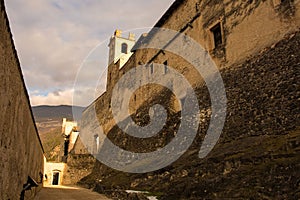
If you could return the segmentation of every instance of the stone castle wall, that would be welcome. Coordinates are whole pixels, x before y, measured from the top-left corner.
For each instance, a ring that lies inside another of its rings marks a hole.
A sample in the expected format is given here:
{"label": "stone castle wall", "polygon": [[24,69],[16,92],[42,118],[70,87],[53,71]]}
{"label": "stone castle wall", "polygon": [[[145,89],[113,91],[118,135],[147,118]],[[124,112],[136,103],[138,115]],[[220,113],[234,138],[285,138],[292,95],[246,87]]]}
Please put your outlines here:
{"label": "stone castle wall", "polygon": [[88,154],[82,154],[82,152],[80,152],[76,154],[69,154],[65,171],[64,172],[62,184],[67,185],[74,185],[83,178],[89,175],[92,171],[94,167],[95,162],[95,158],[92,155]]}
{"label": "stone castle wall", "polygon": [[[198,153],[209,123],[211,107],[209,93],[200,76],[195,75],[191,65],[178,56],[169,52],[145,49],[136,51],[124,67],[120,71],[117,64],[108,67],[112,75],[108,80],[107,91],[85,110],[83,116],[90,132],[96,133],[98,122],[103,126],[104,132],[113,143],[128,151],[141,152],[153,151],[166,145],[174,135],[180,123],[176,117],[176,103],[179,99],[173,99],[158,86],[145,87],[143,91],[135,93],[136,101],[131,100],[132,106],[139,110],[134,118],[145,114],[143,110],[157,100],[162,99],[162,104],[171,105],[175,108],[175,117],[167,120],[174,122],[151,140],[146,140],[129,137],[118,128],[112,116],[110,102],[112,89],[121,76],[131,69],[138,65],[151,62],[160,63],[167,61],[169,65],[185,76],[197,93],[202,117],[196,138],[190,149],[179,159],[171,165],[158,171],[137,175],[117,171],[97,162],[92,174],[80,182],[96,188],[101,192],[126,189],[141,190],[153,191],[162,194],[160,199],[204,199],[247,198],[260,199],[265,198],[274,199],[284,199],[299,198],[297,171],[299,171],[299,120],[299,91],[297,91],[297,81],[300,77],[297,71],[300,61],[298,48],[300,39],[299,29],[300,25],[300,6],[299,1],[285,1],[269,0],[237,1],[228,0],[222,1],[193,1],[176,1],[155,26],[172,29],[186,34],[203,46],[212,57],[219,68],[224,82],[227,98],[227,113],[225,125],[218,143],[207,157],[199,160]],[[215,49],[211,29],[216,23],[220,23],[222,27],[222,45]],[[133,76],[128,82],[137,82],[139,77]],[[119,93],[124,95],[128,94],[125,88],[121,88]],[[101,184],[94,180],[102,180]]]}
{"label": "stone castle wall", "polygon": [[[162,17],[157,25],[161,27],[183,32],[192,38],[209,51],[210,54],[219,67],[229,67],[234,63],[240,62],[249,56],[258,52],[263,48],[270,45],[283,38],[284,34],[294,32],[300,27],[300,22],[299,1],[289,0],[282,3],[278,0],[264,0],[242,1],[227,0],[223,1],[199,0],[184,1],[166,18]],[[217,23],[221,23],[223,45],[214,51],[213,37],[211,29]]]}
{"label": "stone castle wall", "polygon": [[[0,30],[1,34],[0,39],[0,93],[0,106],[1,110],[0,115],[0,166],[1,170],[0,175],[0,199],[20,199],[20,195],[28,176],[41,184],[40,172],[43,176],[43,149],[37,131],[31,109],[28,96],[24,82],[18,58],[14,45],[13,40],[4,6],[4,1],[0,0],[0,7],[1,11],[0,20]],[[25,192],[25,199],[32,199],[40,187]]]}
{"label": "stone castle wall", "polygon": [[[208,51],[210,55],[220,69],[233,67],[244,61],[250,56],[258,53],[266,47],[271,45],[280,40],[287,34],[297,31],[300,26],[300,6],[299,1],[288,1],[281,3],[275,0],[236,1],[230,0],[223,1],[193,0],[191,1],[175,1],[163,17],[157,22],[156,26],[174,30],[188,35]],[[107,91],[93,102],[84,112],[84,117],[90,125],[90,132],[94,132],[93,127],[100,123],[105,134],[111,130],[115,124],[112,114],[110,102],[113,88],[119,79],[130,70],[136,66],[153,62],[162,64],[167,61],[167,65],[175,69],[187,79],[194,88],[196,88],[203,84],[203,79],[197,72],[190,63],[180,57],[169,52],[150,49],[137,49],[123,68],[120,69],[120,63],[112,64],[108,67]],[[164,88],[158,85],[150,86],[148,85],[135,92],[131,98],[130,109],[133,115],[135,110],[143,105],[149,104]],[[222,45],[214,48],[214,40],[211,28],[220,23],[222,35]],[[128,82],[137,83],[143,77],[138,74],[128,78]],[[170,105],[174,106],[174,111],[178,110],[178,104],[181,97],[177,97],[177,99],[170,99]],[[119,88],[120,102],[123,96],[129,95],[125,88]],[[92,123],[91,122],[94,110],[97,114],[97,120]],[[173,87],[180,87],[180,83],[173,80]]]}
{"label": "stone castle wall", "polygon": [[[234,199],[299,199],[299,173],[300,167],[299,163],[300,125],[299,94],[297,81],[300,77],[298,70],[300,63],[300,57],[298,49],[300,42],[300,32],[288,35],[278,42],[269,47],[262,50],[262,52],[231,68],[220,69],[225,85],[228,102],[226,121],[220,139],[212,151],[203,159],[199,159],[198,153],[209,123],[210,113],[204,111],[195,141],[186,153],[175,162],[169,166],[157,171],[138,175],[121,172],[110,168],[98,161],[92,174],[82,180],[81,184],[86,184],[100,192],[106,192],[111,195],[115,195],[120,189],[144,190],[160,194],[160,199]],[[153,151],[168,144],[167,138],[160,134],[151,141],[127,137],[116,125],[108,134],[108,138],[115,144],[126,150],[137,152]],[[208,92],[205,86],[196,87],[197,94],[203,96],[200,99],[202,108],[210,108],[210,101]],[[177,129],[180,122],[176,118],[172,120],[175,124],[162,131],[168,134],[174,133]]]}

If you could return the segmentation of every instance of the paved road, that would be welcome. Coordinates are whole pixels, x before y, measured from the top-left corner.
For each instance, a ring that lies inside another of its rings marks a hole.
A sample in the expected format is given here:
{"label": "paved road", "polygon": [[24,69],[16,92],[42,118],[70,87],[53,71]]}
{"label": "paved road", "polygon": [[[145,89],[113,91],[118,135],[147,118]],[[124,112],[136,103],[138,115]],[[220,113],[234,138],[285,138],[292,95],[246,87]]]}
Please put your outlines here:
{"label": "paved road", "polygon": [[45,187],[40,191],[35,199],[36,200],[109,200],[109,198],[108,198],[103,195],[91,191],[87,189],[75,187],[57,186],[52,186],[50,187]]}

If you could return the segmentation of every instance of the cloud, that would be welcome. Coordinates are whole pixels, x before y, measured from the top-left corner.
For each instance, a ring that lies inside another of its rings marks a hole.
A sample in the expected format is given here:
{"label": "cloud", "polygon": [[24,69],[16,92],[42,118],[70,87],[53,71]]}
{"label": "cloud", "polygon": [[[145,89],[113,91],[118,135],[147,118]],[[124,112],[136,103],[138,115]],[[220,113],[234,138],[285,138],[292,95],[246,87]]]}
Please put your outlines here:
{"label": "cloud", "polygon": [[65,91],[57,92],[59,91],[52,92],[45,95],[39,94],[34,94],[30,93],[30,101],[32,105],[70,105],[72,104],[73,90],[74,89],[66,89]]}
{"label": "cloud", "polygon": [[[32,105],[49,104],[57,104],[73,103],[68,99],[72,93],[72,89],[77,73],[86,57],[95,46],[104,41],[102,45],[102,49],[98,56],[98,67],[104,71],[106,66],[108,50],[107,43],[110,36],[117,28],[127,30],[143,27],[152,27],[173,1],[174,0],[154,0],[150,1],[146,0],[114,0],[110,1],[104,0],[86,0],[82,1],[66,0],[32,0],[28,1],[22,0],[8,0],[5,1],[15,44],[19,57],[27,88],[31,91],[39,91],[30,95]],[[90,80],[93,72],[85,72],[86,83]],[[54,91],[60,91],[56,94]],[[47,94],[46,96],[39,94]],[[89,103],[89,99],[85,104]]]}

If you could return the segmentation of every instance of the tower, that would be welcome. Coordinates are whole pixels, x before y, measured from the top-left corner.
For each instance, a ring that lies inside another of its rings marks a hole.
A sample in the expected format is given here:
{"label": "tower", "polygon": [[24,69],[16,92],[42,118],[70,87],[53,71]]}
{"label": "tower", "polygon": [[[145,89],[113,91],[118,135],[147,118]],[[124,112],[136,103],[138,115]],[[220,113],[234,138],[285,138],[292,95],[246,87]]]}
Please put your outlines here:
{"label": "tower", "polygon": [[131,50],[135,43],[135,35],[131,33],[129,33],[128,38],[126,38],[122,37],[122,31],[120,30],[116,30],[111,38],[108,47],[109,45],[109,57],[108,64],[109,66],[112,62],[116,63],[119,59],[120,61],[120,68],[126,63],[132,54]]}

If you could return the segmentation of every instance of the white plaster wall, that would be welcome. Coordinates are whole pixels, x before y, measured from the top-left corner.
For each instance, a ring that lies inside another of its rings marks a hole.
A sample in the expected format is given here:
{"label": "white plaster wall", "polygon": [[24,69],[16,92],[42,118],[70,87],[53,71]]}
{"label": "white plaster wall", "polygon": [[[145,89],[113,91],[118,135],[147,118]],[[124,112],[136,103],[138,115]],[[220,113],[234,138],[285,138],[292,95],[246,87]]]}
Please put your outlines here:
{"label": "white plaster wall", "polygon": [[44,174],[47,175],[47,180],[45,177],[44,180],[44,186],[51,185],[52,185],[53,177],[53,173],[55,172],[59,172],[59,179],[58,184],[61,185],[63,180],[63,176],[65,171],[66,165],[65,163],[57,163],[45,162],[44,169]]}
{"label": "white plaster wall", "polygon": [[[110,48],[114,48],[113,51],[113,60],[115,64],[120,58],[120,68],[126,63],[132,54],[130,51],[134,45],[135,43],[135,41],[133,40],[128,40],[130,39],[114,36],[113,37],[112,42]],[[128,52],[127,54],[121,53],[121,47],[122,43],[126,43],[128,46]]]}

